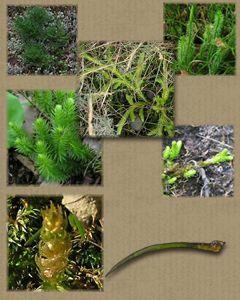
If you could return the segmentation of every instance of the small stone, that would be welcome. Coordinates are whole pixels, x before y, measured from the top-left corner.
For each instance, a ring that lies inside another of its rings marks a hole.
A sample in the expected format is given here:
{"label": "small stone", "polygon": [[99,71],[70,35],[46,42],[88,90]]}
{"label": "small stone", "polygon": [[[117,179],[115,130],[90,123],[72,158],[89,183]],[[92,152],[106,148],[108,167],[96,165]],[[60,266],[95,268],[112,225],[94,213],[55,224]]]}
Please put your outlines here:
{"label": "small stone", "polygon": [[101,196],[92,196],[72,195],[65,195],[62,200],[62,204],[66,206],[85,226],[88,226],[92,224],[101,217],[101,203],[102,199]]}

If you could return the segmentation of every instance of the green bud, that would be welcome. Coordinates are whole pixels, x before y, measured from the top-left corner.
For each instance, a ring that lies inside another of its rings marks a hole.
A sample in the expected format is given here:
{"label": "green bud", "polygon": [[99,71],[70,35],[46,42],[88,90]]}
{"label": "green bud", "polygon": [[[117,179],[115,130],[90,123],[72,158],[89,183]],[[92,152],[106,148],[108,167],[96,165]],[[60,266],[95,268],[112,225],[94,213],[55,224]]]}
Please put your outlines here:
{"label": "green bud", "polygon": [[186,171],[185,171],[183,175],[185,179],[186,177],[188,179],[193,177],[193,175],[194,177],[197,172],[195,169],[191,169]]}
{"label": "green bud", "polygon": [[218,164],[223,162],[232,161],[233,159],[233,157],[230,152],[226,149],[222,150],[222,151],[211,158],[205,161],[206,166],[207,165],[214,164]]}
{"label": "green bud", "polygon": [[177,177],[173,177],[171,178],[170,178],[166,181],[168,181],[168,184],[172,185],[173,184],[177,181]]}
{"label": "green bud", "polygon": [[169,146],[166,146],[166,147],[163,153],[163,157],[166,161],[168,159],[171,153],[171,150]]}

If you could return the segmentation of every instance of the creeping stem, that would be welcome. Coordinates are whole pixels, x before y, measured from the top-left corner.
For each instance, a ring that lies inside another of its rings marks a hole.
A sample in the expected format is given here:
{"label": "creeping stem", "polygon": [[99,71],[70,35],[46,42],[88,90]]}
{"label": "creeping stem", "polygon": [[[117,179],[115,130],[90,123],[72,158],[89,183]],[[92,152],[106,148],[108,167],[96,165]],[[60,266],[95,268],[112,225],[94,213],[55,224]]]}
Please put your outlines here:
{"label": "creeping stem", "polygon": [[134,259],[142,256],[149,253],[159,251],[171,249],[187,249],[196,250],[215,253],[220,253],[223,248],[224,248],[225,242],[221,241],[213,241],[209,243],[199,243],[179,242],[167,243],[152,245],[141,249],[134,252],[114,265],[106,275],[106,277],[108,276],[127,263]]}

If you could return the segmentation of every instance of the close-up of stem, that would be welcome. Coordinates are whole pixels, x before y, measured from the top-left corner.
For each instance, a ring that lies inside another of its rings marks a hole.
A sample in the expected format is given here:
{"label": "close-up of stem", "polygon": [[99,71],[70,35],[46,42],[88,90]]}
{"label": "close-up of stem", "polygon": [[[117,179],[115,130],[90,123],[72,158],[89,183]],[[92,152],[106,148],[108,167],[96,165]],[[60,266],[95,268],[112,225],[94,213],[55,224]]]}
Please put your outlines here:
{"label": "close-up of stem", "polygon": [[143,257],[144,255],[155,252],[166,250],[171,250],[187,249],[213,253],[219,253],[223,250],[225,243],[226,242],[215,240],[209,243],[201,243],[181,242],[177,242],[167,243],[152,245],[145,247],[132,253],[123,259],[121,260],[116,264],[107,272],[106,277],[110,276],[113,273],[118,270],[124,265],[137,258]]}

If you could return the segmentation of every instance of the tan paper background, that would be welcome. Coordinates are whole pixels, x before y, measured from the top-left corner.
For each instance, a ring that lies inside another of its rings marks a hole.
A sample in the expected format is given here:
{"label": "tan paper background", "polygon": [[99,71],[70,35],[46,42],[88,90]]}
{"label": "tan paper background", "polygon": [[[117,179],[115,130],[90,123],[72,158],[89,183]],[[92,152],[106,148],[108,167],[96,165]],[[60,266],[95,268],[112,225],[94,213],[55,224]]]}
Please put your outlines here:
{"label": "tan paper background", "polygon": [[[41,0],[1,0],[0,9],[0,124],[1,128],[0,139],[0,200],[0,233],[1,239],[0,256],[1,299],[63,299],[138,299],[231,300],[240,299],[240,130],[240,76],[220,77],[177,77],[176,82],[175,107],[176,109],[176,125],[227,124],[235,125],[235,189],[233,198],[186,198],[170,199],[162,195],[160,174],[162,169],[161,154],[161,139],[136,139],[132,138],[122,139],[105,139],[103,145],[103,185],[98,187],[90,186],[43,186],[39,187],[27,186],[19,187],[7,186],[6,115],[6,106],[5,95],[7,89],[70,89],[76,87],[77,81],[75,77],[57,77],[51,78],[43,76],[21,77],[7,76],[7,59],[6,4],[78,4],[78,40],[163,40],[163,0],[157,0]],[[223,253],[217,256],[202,253],[182,252],[169,252],[146,257],[125,268],[105,281],[104,292],[75,292],[59,293],[7,292],[7,255],[6,232],[6,198],[8,194],[57,194],[67,193],[104,194],[104,252],[105,272],[120,259],[137,249],[150,244],[173,241],[210,241],[216,239],[225,240],[227,245]],[[239,19],[240,3],[236,0],[239,45]],[[239,76],[239,46],[237,56],[237,73]],[[188,2],[186,1],[165,1],[169,2]],[[201,3],[210,2],[201,0]]]}

